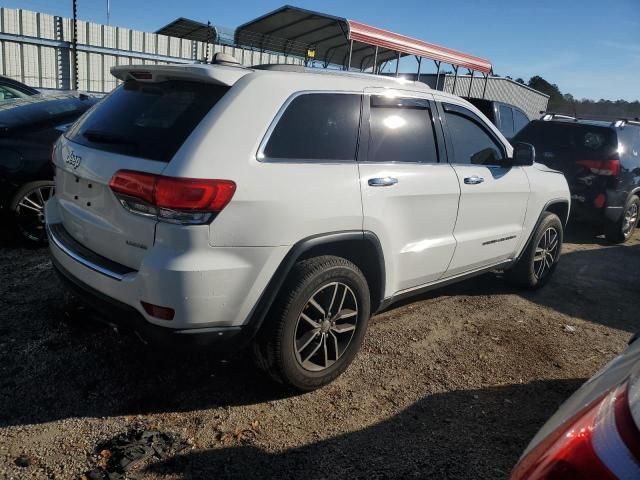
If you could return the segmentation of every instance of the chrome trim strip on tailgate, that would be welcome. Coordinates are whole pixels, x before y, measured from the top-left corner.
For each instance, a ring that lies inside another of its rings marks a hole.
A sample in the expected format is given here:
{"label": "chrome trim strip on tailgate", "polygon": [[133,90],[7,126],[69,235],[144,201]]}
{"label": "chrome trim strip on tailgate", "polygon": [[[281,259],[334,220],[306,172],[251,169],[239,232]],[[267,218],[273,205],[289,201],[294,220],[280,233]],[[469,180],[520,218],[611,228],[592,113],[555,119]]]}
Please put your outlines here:
{"label": "chrome trim strip on tailgate", "polygon": [[49,239],[62,251],[74,260],[92,270],[102,274],[110,278],[120,281],[129,273],[137,272],[135,270],[112,261],[99,255],[83,246],[70,236],[66,231],[61,223],[51,224],[46,223],[46,228]]}

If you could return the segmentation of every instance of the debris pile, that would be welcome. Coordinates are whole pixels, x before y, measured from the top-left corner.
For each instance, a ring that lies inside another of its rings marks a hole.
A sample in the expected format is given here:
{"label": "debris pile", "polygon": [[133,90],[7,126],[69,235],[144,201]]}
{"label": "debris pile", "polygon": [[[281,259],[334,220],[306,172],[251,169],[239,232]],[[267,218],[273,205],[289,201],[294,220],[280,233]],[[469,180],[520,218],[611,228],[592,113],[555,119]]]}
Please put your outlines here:
{"label": "debris pile", "polygon": [[132,479],[130,472],[134,471],[147,461],[152,459],[163,460],[176,454],[189,446],[186,440],[177,434],[139,428],[134,428],[99,445],[96,450],[100,458],[100,466],[84,474],[81,480],[119,480]]}

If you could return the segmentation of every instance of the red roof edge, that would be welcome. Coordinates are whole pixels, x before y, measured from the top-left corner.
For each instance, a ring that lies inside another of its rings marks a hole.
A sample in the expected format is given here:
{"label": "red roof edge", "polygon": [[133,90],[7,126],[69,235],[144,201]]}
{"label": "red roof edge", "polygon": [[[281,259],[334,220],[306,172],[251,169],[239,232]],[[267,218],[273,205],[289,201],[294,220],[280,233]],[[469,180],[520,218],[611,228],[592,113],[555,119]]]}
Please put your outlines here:
{"label": "red roof edge", "polygon": [[485,73],[490,73],[493,69],[489,60],[467,54],[451,49],[381,29],[355,21],[347,20],[349,28],[348,39],[358,42],[409,54],[431,59]]}

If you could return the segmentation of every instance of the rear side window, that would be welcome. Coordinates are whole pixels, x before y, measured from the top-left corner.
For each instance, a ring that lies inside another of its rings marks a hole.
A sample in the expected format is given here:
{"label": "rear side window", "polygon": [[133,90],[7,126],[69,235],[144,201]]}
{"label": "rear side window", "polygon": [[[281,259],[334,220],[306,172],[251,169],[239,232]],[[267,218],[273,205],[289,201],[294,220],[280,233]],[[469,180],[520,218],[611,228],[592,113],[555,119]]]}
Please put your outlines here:
{"label": "rear side window", "polygon": [[427,100],[415,98],[395,98],[373,95],[371,98],[369,147],[367,160],[373,162],[404,162],[437,163],[438,159],[431,111]]}
{"label": "rear side window", "polygon": [[211,109],[229,89],[228,87],[187,81],[170,81],[154,83],[142,83],[134,81],[127,81],[102,101],[86,116],[67,132],[66,137],[71,141],[100,150],[165,162],[169,162],[187,138]]}
{"label": "rear side window", "polygon": [[513,111],[510,107],[504,106],[500,106],[500,130],[506,138],[511,138],[514,134],[514,124]]}
{"label": "rear side window", "polygon": [[322,93],[310,93],[295,97],[289,104],[275,126],[261,155],[269,159],[310,160],[324,160],[355,161],[356,155],[361,106],[361,96],[356,94]]}
{"label": "rear side window", "polygon": [[514,110],[514,134],[516,134],[526,126],[530,121],[528,117],[518,110]]}
{"label": "rear side window", "polygon": [[453,142],[453,163],[460,164],[493,165],[498,165],[505,156],[504,150],[493,135],[489,132],[478,117],[466,108],[449,104],[443,104],[445,111],[446,124]]}

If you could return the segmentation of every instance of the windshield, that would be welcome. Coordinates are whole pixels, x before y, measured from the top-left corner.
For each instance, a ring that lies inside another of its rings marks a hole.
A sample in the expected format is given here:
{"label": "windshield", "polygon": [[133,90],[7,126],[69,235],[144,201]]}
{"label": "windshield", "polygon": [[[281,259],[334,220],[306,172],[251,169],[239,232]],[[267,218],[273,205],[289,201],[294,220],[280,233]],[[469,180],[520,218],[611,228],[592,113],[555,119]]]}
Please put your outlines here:
{"label": "windshield", "polygon": [[89,114],[72,127],[65,135],[70,141],[101,150],[158,161],[169,162],[183,143],[204,117],[229,89],[229,87],[195,82],[173,80],[156,83],[143,83],[135,81],[128,81],[108,96]]}

